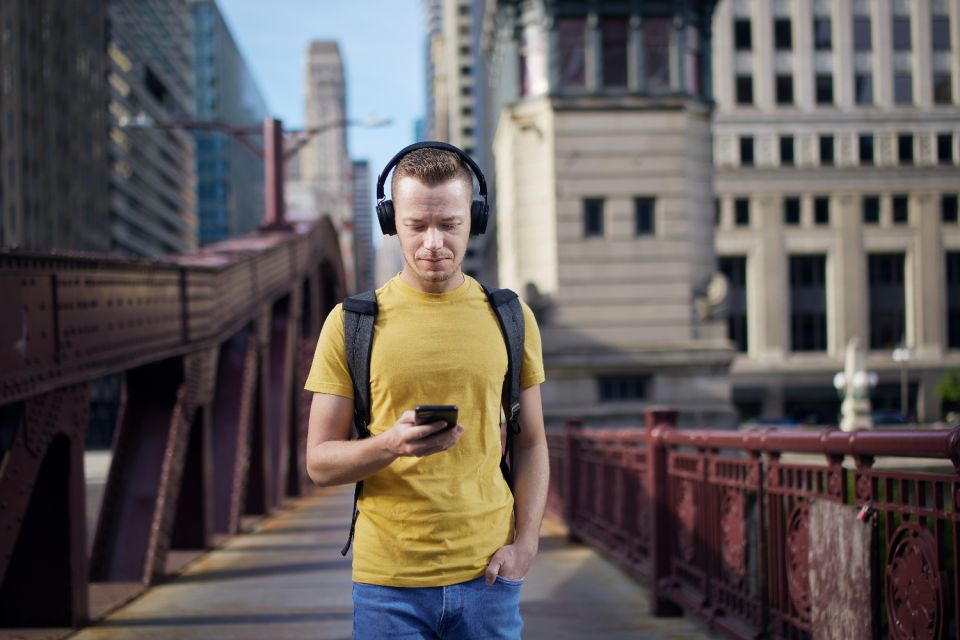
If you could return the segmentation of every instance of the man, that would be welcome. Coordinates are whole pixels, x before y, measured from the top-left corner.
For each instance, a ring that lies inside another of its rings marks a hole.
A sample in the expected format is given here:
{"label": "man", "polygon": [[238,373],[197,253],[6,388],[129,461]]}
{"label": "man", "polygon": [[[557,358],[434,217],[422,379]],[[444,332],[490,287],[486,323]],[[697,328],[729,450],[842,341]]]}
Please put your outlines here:
{"label": "man", "polygon": [[[537,551],[549,471],[539,386],[544,381],[540,337],[533,314],[524,304],[525,338],[521,371],[520,431],[514,440],[514,486],[512,493],[501,473],[500,398],[507,366],[507,348],[497,318],[480,285],[460,270],[471,230],[473,179],[461,153],[434,148],[415,149],[387,165],[377,191],[396,160],[392,182],[394,221],[404,259],[404,269],[377,291],[377,315],[370,363],[371,438],[349,440],[355,403],[344,347],[342,306],[327,316],[305,388],[314,392],[307,439],[307,471],[315,483],[324,486],[363,482],[353,555],[354,638],[519,638],[522,623],[519,612],[520,585]],[[413,406],[451,404],[459,407],[458,425],[449,430],[444,422],[416,426]]]}

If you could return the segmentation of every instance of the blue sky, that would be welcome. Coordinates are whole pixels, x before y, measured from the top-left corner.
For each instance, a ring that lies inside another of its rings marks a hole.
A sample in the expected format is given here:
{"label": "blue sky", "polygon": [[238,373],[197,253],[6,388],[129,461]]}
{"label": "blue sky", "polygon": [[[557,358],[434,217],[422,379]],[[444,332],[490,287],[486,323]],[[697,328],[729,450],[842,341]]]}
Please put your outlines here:
{"label": "blue sky", "polygon": [[216,0],[273,114],[281,119],[288,128],[302,126],[304,119],[304,58],[310,41],[331,39],[339,42],[346,72],[348,118],[389,117],[394,121],[390,126],[367,129],[351,127],[348,133],[349,150],[353,159],[370,161],[373,179],[394,153],[414,140],[414,122],[424,114],[424,27],[420,0]]}

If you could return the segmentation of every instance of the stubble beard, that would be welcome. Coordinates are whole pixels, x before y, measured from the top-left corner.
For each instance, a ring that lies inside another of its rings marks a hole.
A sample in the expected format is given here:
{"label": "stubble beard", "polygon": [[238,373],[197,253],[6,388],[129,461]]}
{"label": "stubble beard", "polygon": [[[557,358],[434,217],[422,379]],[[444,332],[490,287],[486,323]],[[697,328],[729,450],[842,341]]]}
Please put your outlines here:
{"label": "stubble beard", "polygon": [[454,264],[452,269],[448,272],[444,271],[426,270],[418,269],[416,265],[416,255],[412,264],[410,260],[404,255],[405,264],[410,267],[411,271],[424,281],[432,283],[442,283],[448,281],[456,275],[460,271],[462,264],[462,260]]}

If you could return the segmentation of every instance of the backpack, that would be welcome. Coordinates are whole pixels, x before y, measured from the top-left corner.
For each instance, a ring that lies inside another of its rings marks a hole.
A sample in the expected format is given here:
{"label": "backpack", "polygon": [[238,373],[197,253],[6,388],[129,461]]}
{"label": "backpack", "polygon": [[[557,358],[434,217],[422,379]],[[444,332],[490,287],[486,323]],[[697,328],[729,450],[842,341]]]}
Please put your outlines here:
{"label": "backpack", "polygon": [[[375,323],[378,309],[375,290],[370,290],[344,299],[343,303],[345,352],[354,392],[354,415],[353,422],[357,439],[370,437],[369,429],[371,406],[370,383],[370,361]],[[507,347],[508,365],[502,391],[501,402],[506,420],[506,437],[504,450],[500,463],[500,469],[511,490],[513,489],[513,438],[520,430],[519,420],[520,410],[520,371],[523,357],[524,341],[524,320],[522,308],[517,294],[509,289],[489,289],[481,285],[498,320]],[[357,482],[354,493],[353,512],[348,540],[340,553],[345,556],[351,546],[359,513],[358,504],[363,485],[363,480]]]}

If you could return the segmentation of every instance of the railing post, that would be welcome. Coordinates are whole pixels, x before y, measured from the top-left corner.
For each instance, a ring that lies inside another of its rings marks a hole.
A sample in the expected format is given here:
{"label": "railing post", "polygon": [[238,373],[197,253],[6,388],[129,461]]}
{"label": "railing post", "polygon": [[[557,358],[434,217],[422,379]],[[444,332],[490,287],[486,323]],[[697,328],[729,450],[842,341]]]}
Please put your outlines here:
{"label": "railing post", "polygon": [[577,467],[574,457],[576,448],[574,442],[575,437],[582,427],[582,421],[577,418],[569,418],[565,424],[564,443],[565,450],[563,476],[564,482],[562,487],[563,495],[563,517],[568,529],[568,536],[570,540],[575,541],[579,540],[574,531],[574,520],[576,513],[576,500],[578,481],[574,474]]}
{"label": "railing post", "polygon": [[676,532],[674,518],[667,500],[668,476],[668,449],[662,438],[663,430],[676,428],[678,411],[661,407],[646,409],[647,451],[648,459],[646,484],[649,490],[653,515],[650,545],[652,597],[650,601],[650,614],[656,616],[682,616],[683,610],[666,596],[669,587],[671,538]]}

